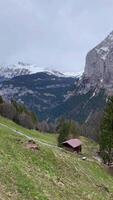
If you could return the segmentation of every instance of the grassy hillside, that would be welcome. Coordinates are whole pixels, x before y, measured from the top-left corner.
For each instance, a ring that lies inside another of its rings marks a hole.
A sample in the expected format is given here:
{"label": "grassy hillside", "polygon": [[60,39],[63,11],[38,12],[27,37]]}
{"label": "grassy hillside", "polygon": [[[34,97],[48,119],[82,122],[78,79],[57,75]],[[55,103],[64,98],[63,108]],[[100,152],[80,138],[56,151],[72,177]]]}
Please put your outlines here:
{"label": "grassy hillside", "polygon": [[[83,161],[81,157],[56,147],[57,136],[48,134],[44,135],[35,131],[30,131],[23,128],[19,126],[14,123],[3,118],[0,118],[0,123],[8,125],[8,127],[4,126],[0,124],[0,199],[3,200],[74,200],[72,199],[81,200],[108,200],[113,199],[113,178],[107,174],[107,173],[104,169],[98,162],[94,160],[92,156],[95,152],[97,147],[95,143],[85,139],[86,138],[81,138],[84,142],[83,155],[87,155],[88,159]],[[15,130],[20,131],[26,135],[34,137],[39,148],[39,150],[33,151],[29,149],[26,149],[27,138],[16,133]]]}

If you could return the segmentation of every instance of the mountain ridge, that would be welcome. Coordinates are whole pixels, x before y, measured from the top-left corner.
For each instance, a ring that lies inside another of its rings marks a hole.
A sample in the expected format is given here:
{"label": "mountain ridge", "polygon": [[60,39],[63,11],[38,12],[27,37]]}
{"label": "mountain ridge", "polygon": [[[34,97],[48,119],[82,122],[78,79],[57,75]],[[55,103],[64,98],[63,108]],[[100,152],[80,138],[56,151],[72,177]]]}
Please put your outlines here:
{"label": "mountain ridge", "polygon": [[74,73],[76,72],[62,72],[55,70],[47,68],[38,67],[37,65],[33,64],[29,64],[21,62],[16,63],[18,64],[10,65],[5,65],[7,66],[3,65],[3,67],[1,64],[0,69],[1,75],[0,73],[1,80],[3,77],[3,80],[8,79],[9,79],[13,78],[17,76],[26,75],[38,73],[42,72],[46,73],[50,73],[48,74],[53,75],[61,77],[80,77],[82,74],[82,72]]}

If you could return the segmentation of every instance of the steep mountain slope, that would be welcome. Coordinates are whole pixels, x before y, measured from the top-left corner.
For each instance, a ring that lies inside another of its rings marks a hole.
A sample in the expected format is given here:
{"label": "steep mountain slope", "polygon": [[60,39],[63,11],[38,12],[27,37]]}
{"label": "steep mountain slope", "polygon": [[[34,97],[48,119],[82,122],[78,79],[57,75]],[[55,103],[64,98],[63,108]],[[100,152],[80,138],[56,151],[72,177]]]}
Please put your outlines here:
{"label": "steep mountain slope", "polygon": [[103,110],[104,106],[105,108],[106,100],[106,96],[104,90],[100,90],[96,95],[94,90],[91,90],[85,94],[79,94],[75,92],[75,93],[72,94],[68,100],[62,103],[56,107],[51,110],[50,111],[49,113],[50,119],[56,119],[60,116],[64,116],[66,118],[73,119],[79,122],[80,123],[88,122],[91,116],[96,112],[104,111]]}
{"label": "steep mountain slope", "polygon": [[29,75],[19,76],[7,81],[2,82],[0,85],[0,94],[6,98],[7,99],[15,98],[18,102],[23,102],[32,110],[38,115],[40,119],[45,119],[49,118],[49,112],[54,108],[59,105],[63,102],[67,100],[71,94],[71,93],[74,89],[75,85],[78,81],[79,79],[75,77],[69,77],[54,75],[53,73],[47,72],[40,72],[38,73]]}
{"label": "steep mountain slope", "polygon": [[[53,145],[49,145],[49,141],[50,135],[43,136],[39,132],[38,134],[34,131],[29,131],[17,125],[12,122],[2,118],[0,118],[0,171],[0,198],[4,200],[42,200],[66,200],[70,199],[85,200],[111,200],[113,197],[113,180],[111,176],[107,173],[101,164],[94,159],[91,154],[93,148],[96,148],[96,144],[84,138],[83,155],[87,155],[87,160],[82,160],[82,155],[78,156],[72,153],[68,152]],[[33,151],[26,148],[26,144],[29,140],[24,135],[29,136],[33,136],[35,141],[38,146],[38,150]],[[40,140],[41,136],[45,142],[41,142]],[[24,134],[23,136],[19,135],[20,132]]]}
{"label": "steep mountain slope", "polygon": [[[101,43],[94,48],[87,54],[86,61],[85,69],[82,77],[78,82],[75,89],[74,88],[73,94],[64,104],[60,105],[60,107],[56,109],[57,117],[60,113],[61,115],[61,109],[64,116],[68,116],[80,122],[87,122],[90,118],[95,112],[101,111],[105,108],[106,102],[108,96],[113,95],[113,32],[111,32]],[[51,113],[52,114],[55,112]]]}

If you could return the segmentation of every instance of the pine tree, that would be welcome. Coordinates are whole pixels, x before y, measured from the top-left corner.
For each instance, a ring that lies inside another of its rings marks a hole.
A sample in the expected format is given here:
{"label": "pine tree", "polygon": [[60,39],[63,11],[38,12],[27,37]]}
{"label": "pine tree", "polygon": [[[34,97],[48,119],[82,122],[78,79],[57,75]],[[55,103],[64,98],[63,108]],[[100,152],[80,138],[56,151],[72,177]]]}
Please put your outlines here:
{"label": "pine tree", "polygon": [[104,113],[101,129],[100,144],[100,150],[104,163],[108,163],[108,165],[112,162],[113,158],[113,131],[113,97],[110,97],[108,100],[107,106]]}
{"label": "pine tree", "polygon": [[58,144],[60,146],[62,146],[62,143],[67,140],[73,138],[78,137],[79,133],[77,126],[78,125],[74,122],[76,121],[70,120],[64,120],[63,117],[60,121],[59,125],[58,126],[58,130],[59,128],[58,133],[59,131]]}
{"label": "pine tree", "polygon": [[58,142],[58,146],[62,146],[62,143],[68,139],[70,124],[69,126],[69,122],[63,119],[61,119],[58,128],[59,126],[59,131],[58,129],[59,133]]}

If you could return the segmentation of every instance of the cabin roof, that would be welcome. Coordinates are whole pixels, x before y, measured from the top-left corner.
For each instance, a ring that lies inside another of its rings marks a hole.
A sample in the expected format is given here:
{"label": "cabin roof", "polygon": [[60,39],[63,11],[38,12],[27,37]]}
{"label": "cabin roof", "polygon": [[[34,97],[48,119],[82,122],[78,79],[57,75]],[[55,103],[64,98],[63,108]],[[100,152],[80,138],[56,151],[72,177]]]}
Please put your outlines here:
{"label": "cabin roof", "polygon": [[69,140],[68,140],[64,142],[63,143],[63,144],[67,144],[74,148],[75,148],[82,145],[82,142],[78,139],[71,139]]}

